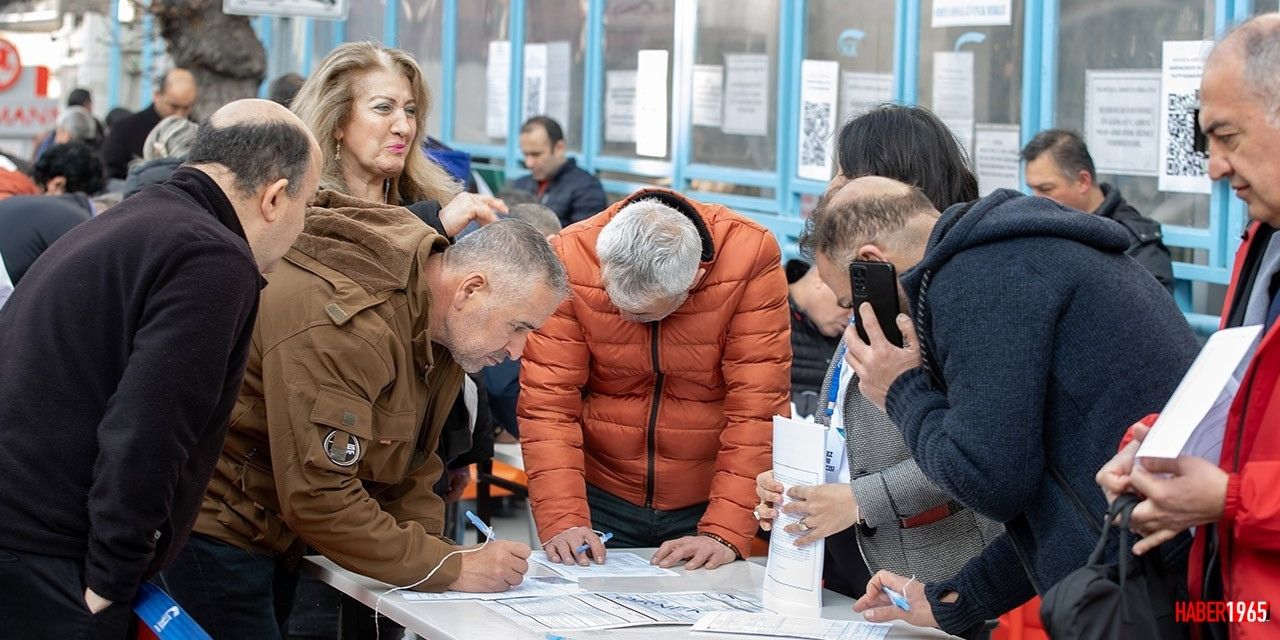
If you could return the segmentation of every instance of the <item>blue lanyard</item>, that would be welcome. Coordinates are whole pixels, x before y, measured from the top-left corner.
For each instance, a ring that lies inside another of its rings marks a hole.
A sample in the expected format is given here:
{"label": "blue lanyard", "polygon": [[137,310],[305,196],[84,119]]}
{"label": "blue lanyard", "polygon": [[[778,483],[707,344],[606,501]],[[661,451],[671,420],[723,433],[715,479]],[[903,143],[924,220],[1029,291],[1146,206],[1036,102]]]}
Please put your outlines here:
{"label": "blue lanyard", "polygon": [[[828,395],[826,413],[827,417],[832,417],[838,402],[842,369],[844,362],[844,358],[846,351],[846,346],[842,340],[835,355],[835,361],[828,384]],[[845,435],[845,430],[843,424],[833,425],[843,439]]]}

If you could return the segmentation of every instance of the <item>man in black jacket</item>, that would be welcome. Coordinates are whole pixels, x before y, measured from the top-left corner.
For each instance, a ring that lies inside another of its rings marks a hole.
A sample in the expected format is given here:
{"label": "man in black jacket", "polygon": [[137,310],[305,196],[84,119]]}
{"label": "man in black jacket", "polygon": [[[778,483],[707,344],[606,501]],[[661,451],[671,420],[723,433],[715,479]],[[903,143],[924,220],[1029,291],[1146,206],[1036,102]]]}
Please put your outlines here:
{"label": "man in black jacket", "polygon": [[35,180],[45,195],[17,196],[0,201],[0,255],[4,256],[5,266],[15,286],[38,257],[60,237],[76,226],[88,220],[94,215],[95,209],[89,198],[103,187],[102,165],[96,152],[83,143],[67,143],[53,146],[36,163]]}
{"label": "man in black jacket", "polygon": [[31,268],[0,314],[0,467],[0,619],[26,637],[123,637],[130,623],[130,605],[141,583],[169,561],[185,542],[223,443],[229,414],[239,391],[264,272],[272,270],[302,228],[305,205],[318,186],[319,146],[300,120],[277,103],[257,100],[234,102],[220,110],[200,132],[188,163],[167,182],[152,187],[69,232]]}
{"label": "man in black jacket", "polygon": [[145,140],[152,129],[163,119],[171,115],[186,117],[191,113],[197,99],[198,91],[194,75],[186,69],[176,68],[168,71],[156,81],[152,104],[140,111],[121,120],[112,127],[103,144],[102,153],[108,177],[123,180],[127,175],[129,162],[136,157],[141,157]]}
{"label": "man in black jacket", "polygon": [[524,162],[531,174],[514,181],[514,188],[533,194],[537,202],[555,211],[563,227],[586,219],[607,208],[607,202],[603,187],[596,177],[577,166],[573,159],[566,156],[566,143],[561,125],[548,116],[534,116],[522,125],[519,143]]}
{"label": "man in black jacket", "polygon": [[1094,162],[1082,138],[1074,131],[1052,129],[1039,132],[1022,150],[1021,157],[1026,162],[1025,173],[1027,182],[1035,195],[1045,197],[1072,208],[1113,220],[1124,226],[1129,236],[1129,248],[1126,253],[1153,275],[1162,286],[1172,294],[1174,281],[1170,251],[1162,241],[1161,225],[1152,219],[1141,216],[1137,210],[1123,199],[1119,190],[1110,184],[1097,182]]}
{"label": "man in black jacket", "polygon": [[791,315],[791,343],[793,352],[791,393],[796,416],[812,416],[819,407],[818,395],[841,336],[849,323],[851,311],[839,306],[836,296],[822,281],[817,271],[803,260],[793,259],[786,262],[785,271],[789,286],[789,303]]}

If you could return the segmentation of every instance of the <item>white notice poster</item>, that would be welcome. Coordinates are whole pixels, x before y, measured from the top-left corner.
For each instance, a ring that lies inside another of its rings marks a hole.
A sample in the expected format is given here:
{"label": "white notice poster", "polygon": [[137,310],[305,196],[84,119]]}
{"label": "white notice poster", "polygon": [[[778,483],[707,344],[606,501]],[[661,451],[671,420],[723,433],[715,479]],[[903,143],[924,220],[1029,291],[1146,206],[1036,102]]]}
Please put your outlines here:
{"label": "white notice poster", "polygon": [[974,54],[970,51],[955,52],[942,51],[933,53],[933,87],[932,106],[935,113],[949,126],[959,139],[966,152],[972,152],[972,143],[975,107],[974,70]]}
{"label": "white notice poster", "polygon": [[1198,126],[1195,115],[1199,102],[1199,88],[1205,56],[1212,45],[1212,41],[1165,41],[1162,49],[1160,133],[1159,140],[1158,187],[1159,191],[1209,194],[1211,190],[1211,182],[1207,173],[1207,155],[1194,149],[1194,138]]}
{"label": "white notice poster", "polygon": [[486,135],[491,138],[506,139],[509,116],[509,102],[508,89],[510,81],[510,54],[511,50],[509,41],[491,41],[489,45],[486,72]]}
{"label": "white notice poster", "polygon": [[845,123],[865,113],[876,106],[893,100],[893,75],[889,73],[871,73],[846,71],[841,74],[840,101],[840,124]]}
{"label": "white notice poster", "polygon": [[636,155],[652,157],[665,157],[667,153],[668,127],[667,123],[668,63],[669,52],[665,50],[639,50],[635,94],[635,124],[634,135],[636,142]]}
{"label": "white notice poster", "polygon": [[769,104],[768,78],[769,58],[766,54],[726,54],[725,60],[724,101],[722,131],[727,134],[763,136],[768,134]]}
{"label": "white notice poster", "polygon": [[1021,185],[1020,170],[1020,126],[1014,125],[980,123],[975,125],[973,160],[978,180],[980,197],[1002,188],[1019,190]]}
{"label": "white notice poster", "polygon": [[692,72],[692,115],[691,120],[693,126],[721,127],[722,123],[723,85],[723,67],[719,65],[693,65]]}
{"label": "white notice poster", "polygon": [[1161,76],[1159,70],[1086,70],[1085,119],[1084,136],[1098,173],[1156,177],[1159,164],[1158,145],[1159,136]]}
{"label": "white notice poster", "polygon": [[[777,614],[818,617],[822,607],[822,576],[824,559],[825,539],[799,548],[794,543],[801,535],[785,532],[784,527],[798,522],[798,517],[781,513],[775,520],[771,537],[763,587],[764,609]],[[827,428],[814,423],[802,422],[779,416],[773,416],[773,470],[775,479],[782,484],[785,490],[798,485],[814,486],[822,483],[825,476],[823,455]]]}
{"label": "white notice poster", "polygon": [[605,127],[604,138],[606,142],[625,143],[635,142],[635,105],[637,72],[633,70],[616,70],[606,72],[605,111]]}
{"label": "white notice poster", "polygon": [[572,56],[570,43],[566,41],[558,41],[546,43],[546,100],[544,113],[557,121],[565,129],[569,129],[572,74]]}
{"label": "white notice poster", "polygon": [[797,143],[797,175],[801,178],[823,181],[829,180],[832,172],[832,154],[838,91],[839,63],[835,61],[815,60],[803,60],[801,70],[801,90],[799,110],[800,122]]}
{"label": "white notice poster", "polygon": [[931,27],[935,28],[963,26],[1010,26],[1012,22],[1011,0],[933,0]]}
{"label": "white notice poster", "polygon": [[547,113],[547,96],[546,92],[548,79],[547,58],[548,49],[546,44],[540,43],[525,44],[523,68],[524,72],[522,109],[521,122],[537,115],[543,115]]}

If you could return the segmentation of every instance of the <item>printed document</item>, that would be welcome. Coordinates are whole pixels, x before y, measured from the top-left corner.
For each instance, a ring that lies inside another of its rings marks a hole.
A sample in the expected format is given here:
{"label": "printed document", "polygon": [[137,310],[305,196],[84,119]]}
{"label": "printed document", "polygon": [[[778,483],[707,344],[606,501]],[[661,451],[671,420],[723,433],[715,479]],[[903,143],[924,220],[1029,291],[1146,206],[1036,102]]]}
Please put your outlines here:
{"label": "printed document", "polygon": [[1174,458],[1184,454],[1201,457],[1218,463],[1228,412],[1261,336],[1261,325],[1222,329],[1211,336],[1175,391],[1137,452],[1137,457]]}
{"label": "printed document", "polygon": [[449,591],[439,593],[399,592],[404,599],[410,601],[444,601],[467,600],[497,600],[536,596],[550,596],[576,593],[580,591],[578,583],[574,580],[560,576],[526,576],[520,584],[503,592],[493,593],[476,593]]}
{"label": "printed document", "polygon": [[[779,512],[779,516],[774,521],[763,588],[764,607],[773,613],[817,617],[822,607],[822,575],[825,541],[821,540],[798,548],[794,542],[803,535],[784,532],[785,526],[799,522],[796,517]],[[780,416],[774,416],[773,472],[775,479],[786,489],[799,485],[820,485],[825,477],[825,449],[827,429],[820,425],[798,421]]]}
{"label": "printed document", "polygon": [[544,551],[533,551],[529,560],[545,567],[564,577],[574,580],[582,578],[610,578],[679,576],[676,572],[653,565],[647,560],[632,552],[615,551],[609,550],[606,555],[606,560],[603,565],[592,563],[587,566],[567,565],[549,561]]}
{"label": "printed document", "polygon": [[674,592],[670,593],[594,593],[499,600],[481,603],[523,627],[540,634],[550,630],[592,630],[653,625],[692,625],[707,613],[718,611],[734,611],[757,612],[761,608],[758,600],[746,594],[730,592]]}
{"label": "printed document", "polygon": [[782,616],[770,614],[730,612],[714,612],[704,616],[692,627],[692,631],[791,638],[806,640],[880,640],[886,637],[891,628],[891,624],[856,621]]}

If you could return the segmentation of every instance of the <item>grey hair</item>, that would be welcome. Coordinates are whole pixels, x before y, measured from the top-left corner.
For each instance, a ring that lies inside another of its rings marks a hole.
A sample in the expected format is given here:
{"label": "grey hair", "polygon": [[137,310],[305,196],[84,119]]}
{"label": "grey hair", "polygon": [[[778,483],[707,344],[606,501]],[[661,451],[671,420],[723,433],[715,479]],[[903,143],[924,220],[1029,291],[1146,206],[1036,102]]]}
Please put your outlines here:
{"label": "grey hair", "polygon": [[56,123],[56,128],[65,131],[71,135],[71,141],[88,141],[96,138],[96,124],[91,114],[84,108],[80,106],[73,106],[67,108],[59,117]]}
{"label": "grey hair", "polygon": [[596,250],[600,261],[607,294],[618,308],[629,311],[641,310],[655,301],[680,295],[688,290],[694,279],[701,257],[701,240],[694,224],[687,216],[653,198],[646,198],[626,205],[604,226],[597,240]]}
{"label": "grey hair", "polygon": [[199,125],[184,117],[175,115],[166,117],[151,130],[146,139],[143,148],[143,160],[148,161],[158,158],[184,158],[188,156],[194,144]]}
{"label": "grey hair", "polygon": [[1230,30],[1219,42],[1210,55],[1218,52],[1222,45],[1238,41],[1244,64],[1243,76],[1246,83],[1262,100],[1270,125],[1280,125],[1280,21],[1276,21],[1276,14],[1263,14],[1249,19]]}
{"label": "grey hair", "polygon": [[445,251],[445,268],[454,271],[477,271],[485,273],[497,290],[515,297],[527,291],[536,277],[562,299],[569,294],[568,278],[564,267],[544,235],[527,222],[514,219],[504,219],[489,224],[463,236]]}
{"label": "grey hair", "polygon": [[527,222],[533,226],[546,236],[554,235],[560,232],[562,228],[561,221],[554,211],[544,205],[536,203],[519,203],[511,206],[508,213],[509,217]]}

